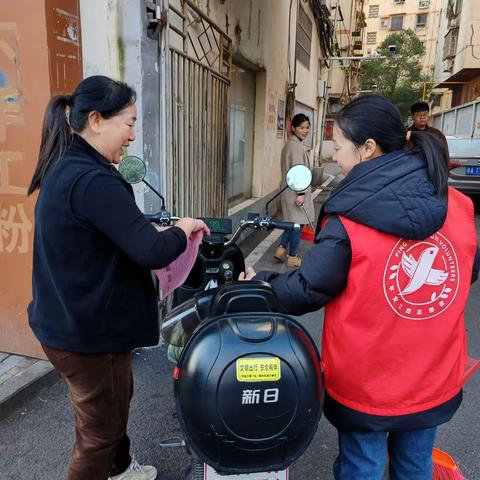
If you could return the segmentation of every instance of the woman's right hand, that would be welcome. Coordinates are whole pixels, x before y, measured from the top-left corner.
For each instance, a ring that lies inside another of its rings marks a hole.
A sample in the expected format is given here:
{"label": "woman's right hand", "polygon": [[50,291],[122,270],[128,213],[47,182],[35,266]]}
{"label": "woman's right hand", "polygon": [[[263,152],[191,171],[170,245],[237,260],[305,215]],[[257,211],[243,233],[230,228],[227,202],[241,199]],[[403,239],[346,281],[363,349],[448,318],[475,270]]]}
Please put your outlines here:
{"label": "woman's right hand", "polygon": [[252,267],[248,267],[246,271],[247,272],[240,272],[238,279],[240,281],[246,281],[251,280],[255,277],[256,273],[254,269]]}
{"label": "woman's right hand", "polygon": [[176,226],[182,229],[185,233],[188,239],[190,238],[193,233],[203,229],[204,234],[210,235],[210,231],[207,225],[201,220],[188,217],[184,217],[186,218],[182,218],[175,223],[175,227]]}

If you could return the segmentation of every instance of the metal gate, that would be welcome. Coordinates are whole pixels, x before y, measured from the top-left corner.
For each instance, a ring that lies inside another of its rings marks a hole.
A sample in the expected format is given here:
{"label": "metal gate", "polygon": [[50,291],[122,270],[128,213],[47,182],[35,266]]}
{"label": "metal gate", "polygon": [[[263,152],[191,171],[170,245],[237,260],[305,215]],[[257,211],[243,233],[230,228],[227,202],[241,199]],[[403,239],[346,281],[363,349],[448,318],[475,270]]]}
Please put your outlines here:
{"label": "metal gate", "polygon": [[228,114],[229,110],[228,101],[232,55],[232,40],[189,0],[163,0],[151,5],[153,17],[151,23],[159,33],[159,48],[163,49],[160,59],[160,76],[164,86],[160,90],[165,97],[160,115],[164,126],[160,131],[167,141],[163,152],[168,161],[165,170],[169,203],[172,211],[181,216],[225,216],[227,212],[226,180],[227,176]]}

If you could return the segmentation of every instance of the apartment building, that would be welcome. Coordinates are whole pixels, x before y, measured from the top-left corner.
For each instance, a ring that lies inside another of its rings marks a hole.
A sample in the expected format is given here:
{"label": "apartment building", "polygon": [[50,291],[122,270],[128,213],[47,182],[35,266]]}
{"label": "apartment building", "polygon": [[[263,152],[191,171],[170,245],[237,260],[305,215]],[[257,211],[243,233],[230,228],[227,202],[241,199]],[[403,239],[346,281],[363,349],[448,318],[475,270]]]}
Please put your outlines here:
{"label": "apartment building", "polygon": [[[332,11],[332,21],[336,22],[335,34],[337,46],[336,56],[343,57],[361,56],[364,39],[365,21],[363,9],[364,9],[365,0],[339,0],[338,5],[338,12]],[[335,60],[332,65],[333,70],[330,93],[331,104],[328,108],[328,114],[334,114],[337,107],[355,96],[360,87],[361,62],[353,60]]]}
{"label": "apartment building", "polygon": [[336,59],[329,63],[330,75],[327,74],[328,100],[325,113],[324,140],[320,149],[321,157],[328,157],[332,155],[333,147],[331,142],[333,125],[336,113],[340,110],[342,106],[358,94],[361,84],[361,60],[354,60],[353,57],[361,57],[365,36],[365,16],[364,12],[365,0],[340,0],[331,2],[331,21],[334,26],[336,45],[335,55]]}
{"label": "apartment building", "polygon": [[[436,88],[434,89],[432,98],[434,107],[437,111],[471,102],[480,96],[480,12],[478,0],[442,0],[439,28],[439,35],[436,56],[434,78]],[[438,87],[443,87],[439,91]]]}
{"label": "apartment building", "polygon": [[416,33],[425,48],[425,53],[422,70],[424,74],[432,76],[435,68],[435,57],[439,23],[439,18],[442,0],[365,0],[366,37],[363,48],[364,55],[374,54],[381,43],[391,34],[397,31],[411,29]]}

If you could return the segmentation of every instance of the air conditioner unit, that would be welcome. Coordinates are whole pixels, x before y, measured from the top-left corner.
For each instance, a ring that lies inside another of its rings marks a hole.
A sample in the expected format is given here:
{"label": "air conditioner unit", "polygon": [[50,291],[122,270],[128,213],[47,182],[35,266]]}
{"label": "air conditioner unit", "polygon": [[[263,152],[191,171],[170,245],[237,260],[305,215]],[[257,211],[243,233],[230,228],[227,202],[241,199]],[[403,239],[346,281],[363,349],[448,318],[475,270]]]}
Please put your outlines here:
{"label": "air conditioner unit", "polygon": [[382,29],[388,28],[388,19],[382,19],[380,22],[380,28],[384,28]]}

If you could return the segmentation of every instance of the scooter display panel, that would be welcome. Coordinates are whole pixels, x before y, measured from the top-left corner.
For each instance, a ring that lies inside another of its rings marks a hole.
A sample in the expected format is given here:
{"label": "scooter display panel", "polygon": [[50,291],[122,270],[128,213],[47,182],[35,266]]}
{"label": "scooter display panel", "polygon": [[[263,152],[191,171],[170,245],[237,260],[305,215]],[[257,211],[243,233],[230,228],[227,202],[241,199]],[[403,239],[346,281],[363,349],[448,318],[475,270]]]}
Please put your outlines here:
{"label": "scooter display panel", "polygon": [[204,222],[209,228],[212,234],[221,234],[226,235],[231,234],[233,230],[232,227],[232,220],[228,218],[209,218],[203,217],[199,219],[204,220]]}

